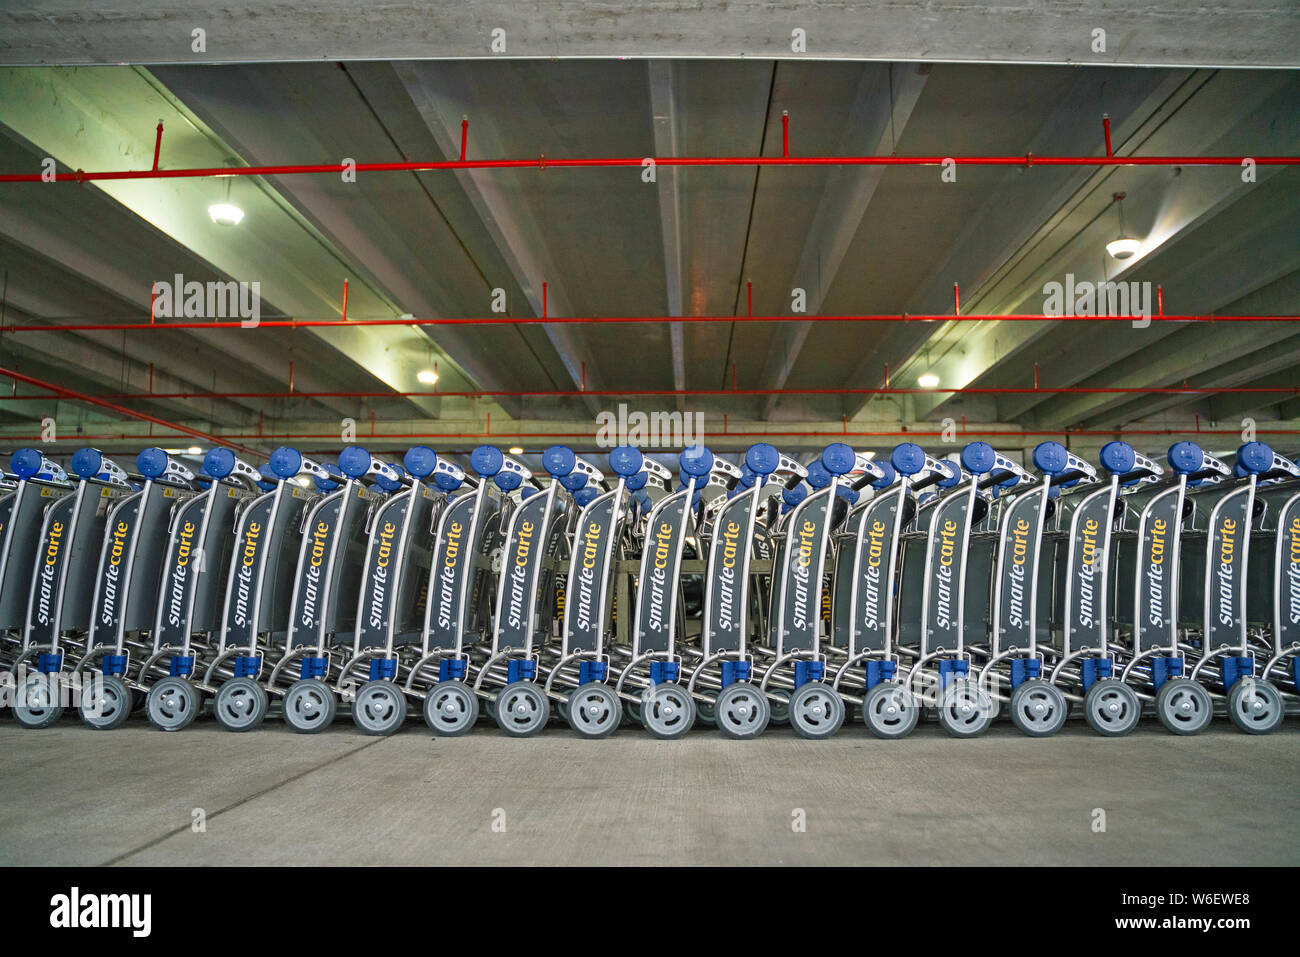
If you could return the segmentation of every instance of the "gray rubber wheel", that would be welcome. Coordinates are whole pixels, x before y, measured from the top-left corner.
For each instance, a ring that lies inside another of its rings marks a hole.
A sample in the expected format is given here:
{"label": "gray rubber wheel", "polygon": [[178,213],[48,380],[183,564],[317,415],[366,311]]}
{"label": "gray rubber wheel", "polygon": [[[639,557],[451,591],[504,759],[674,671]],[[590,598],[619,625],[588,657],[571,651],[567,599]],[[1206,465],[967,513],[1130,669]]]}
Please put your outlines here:
{"label": "gray rubber wheel", "polygon": [[1161,724],[1172,733],[1180,735],[1192,735],[1200,733],[1209,725],[1213,715],[1212,699],[1208,691],[1196,681],[1186,677],[1175,677],[1164,682],[1156,698],[1156,711]]}
{"label": "gray rubber wheel", "polygon": [[91,676],[83,685],[80,707],[80,714],[84,724],[93,730],[110,730],[120,727],[131,714],[133,702],[131,691],[120,677],[113,675]]}
{"label": "gray rubber wheel", "polygon": [[789,696],[784,692],[774,691],[769,701],[770,722],[777,725],[785,725],[789,723]]}
{"label": "gray rubber wheel", "polygon": [[290,686],[283,699],[283,719],[296,733],[318,733],[331,725],[336,715],[337,702],[332,690],[321,680],[313,678],[299,680]]}
{"label": "gray rubber wheel", "polygon": [[378,736],[391,735],[401,727],[408,715],[405,694],[391,680],[377,679],[366,682],[356,693],[351,711],[355,726],[367,734]]}
{"label": "gray rubber wheel", "polygon": [[456,679],[440,682],[430,689],[424,701],[423,714],[428,727],[438,736],[454,737],[464,735],[477,722],[479,711],[478,698],[466,684]]}
{"label": "gray rubber wheel", "polygon": [[1063,727],[1068,715],[1068,703],[1061,692],[1050,682],[1041,678],[1032,678],[1022,682],[1012,694],[1010,702],[1011,717],[1014,724],[1025,734],[1032,737],[1049,737],[1054,735]]}
{"label": "gray rubber wheel", "polygon": [[833,688],[823,682],[813,681],[798,688],[791,696],[789,706],[789,720],[796,733],[807,739],[823,739],[834,735],[842,725],[845,717],[845,709],[843,701]]}
{"label": "gray rubber wheel", "polygon": [[705,725],[712,726],[716,725],[716,695],[706,691],[701,693],[710,699],[706,702],[696,701],[696,716],[698,721]]}
{"label": "gray rubber wheel", "polygon": [[994,714],[992,698],[971,678],[960,678],[952,681],[944,690],[940,700],[938,715],[940,723],[948,734],[954,737],[969,738],[982,734],[991,724]]}
{"label": "gray rubber wheel", "polygon": [[587,738],[603,738],[611,735],[621,722],[623,714],[620,698],[608,684],[593,681],[580,686],[570,694],[567,704],[567,719],[574,730],[580,735]]}
{"label": "gray rubber wheel", "polygon": [[269,708],[268,694],[251,676],[232,678],[221,685],[214,698],[213,711],[218,723],[228,730],[235,732],[245,732],[261,726]]}
{"label": "gray rubber wheel", "polygon": [[624,709],[626,718],[632,723],[638,725],[642,725],[642,711],[640,702],[624,701]]}
{"label": "gray rubber wheel", "polygon": [[643,727],[654,737],[662,739],[674,739],[685,735],[695,723],[695,703],[684,686],[670,682],[657,684],[647,690],[643,696],[640,709]]}
{"label": "gray rubber wheel", "polygon": [[56,722],[63,712],[61,701],[61,682],[58,674],[34,672],[27,674],[15,690],[13,713],[16,721],[22,726],[29,729],[45,728]]}
{"label": "gray rubber wheel", "polygon": [[883,739],[894,739],[906,737],[916,727],[921,710],[910,691],[901,684],[893,681],[882,681],[871,689],[865,697],[862,707],[863,720],[872,736]]}
{"label": "gray rubber wheel", "polygon": [[735,739],[751,739],[760,735],[767,728],[772,716],[772,710],[767,696],[756,686],[748,682],[735,682],[723,690],[716,699],[715,718],[716,725],[725,736]]}
{"label": "gray rubber wheel", "polygon": [[507,685],[497,694],[496,721],[503,732],[512,737],[530,737],[539,733],[547,724],[550,714],[550,705],[543,688],[533,681],[516,681]]}
{"label": "gray rubber wheel", "polygon": [[1115,678],[1107,678],[1094,682],[1085,697],[1084,706],[1085,718],[1092,729],[1103,736],[1114,737],[1126,736],[1138,726],[1142,712],[1142,704],[1135,691],[1122,680]]}
{"label": "gray rubber wheel", "polygon": [[1285,713],[1284,702],[1277,687],[1267,680],[1250,677],[1241,677],[1234,682],[1228,696],[1228,714],[1232,721],[1241,731],[1251,734],[1266,734],[1275,730],[1282,723]]}
{"label": "gray rubber wheel", "polygon": [[197,716],[201,701],[198,690],[187,680],[179,677],[166,677],[154,684],[149,690],[146,701],[146,709],[149,721],[157,729],[170,732],[179,731],[191,724]]}

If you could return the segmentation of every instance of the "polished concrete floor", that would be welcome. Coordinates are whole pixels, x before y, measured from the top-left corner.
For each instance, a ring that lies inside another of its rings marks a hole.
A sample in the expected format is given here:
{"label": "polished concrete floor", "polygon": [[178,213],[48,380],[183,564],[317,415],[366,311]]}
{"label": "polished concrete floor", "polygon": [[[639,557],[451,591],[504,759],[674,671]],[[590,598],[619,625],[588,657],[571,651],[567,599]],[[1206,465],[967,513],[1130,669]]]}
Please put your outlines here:
{"label": "polished concrete floor", "polygon": [[854,724],[829,741],[809,742],[780,727],[749,743],[726,740],[700,729],[681,741],[661,743],[630,727],[603,741],[583,741],[558,724],[532,740],[507,740],[486,722],[462,739],[435,739],[414,720],[392,738],[365,737],[343,716],[329,732],[311,737],[290,733],[274,718],[254,734],[228,734],[207,717],[176,735],[157,732],[138,716],[117,732],[91,732],[71,717],[44,731],[24,731],[8,719],[0,724],[0,863],[8,864],[879,864],[1299,864],[1300,860],[1300,720],[1268,737],[1246,737],[1222,719],[1199,738],[1174,738],[1149,720],[1129,739],[1103,740],[1074,722],[1054,739],[1029,740],[1004,723],[976,740],[951,740],[935,725],[923,725],[907,740],[880,743]]}

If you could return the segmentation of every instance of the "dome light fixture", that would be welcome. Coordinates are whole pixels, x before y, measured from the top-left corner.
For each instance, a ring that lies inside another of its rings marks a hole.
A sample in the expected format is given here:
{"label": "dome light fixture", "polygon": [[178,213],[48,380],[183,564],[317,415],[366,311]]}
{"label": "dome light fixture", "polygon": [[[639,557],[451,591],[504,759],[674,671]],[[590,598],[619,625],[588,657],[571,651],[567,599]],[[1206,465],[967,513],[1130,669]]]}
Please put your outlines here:
{"label": "dome light fixture", "polygon": [[421,384],[431,385],[436,383],[439,379],[437,372],[431,369],[427,369],[417,372],[417,379]]}
{"label": "dome light fixture", "polygon": [[1120,229],[1117,238],[1107,243],[1105,248],[1108,254],[1113,258],[1119,261],[1129,260],[1137,254],[1141,246],[1140,241],[1126,235],[1126,230],[1122,202],[1126,197],[1126,193],[1121,192],[1113,194],[1113,201],[1117,206],[1119,211]]}
{"label": "dome light fixture", "polygon": [[244,211],[239,207],[227,202],[213,203],[207,210],[213,223],[224,226],[237,226],[244,217]]}
{"label": "dome light fixture", "polygon": [[922,388],[931,389],[938,387],[940,381],[939,377],[935,374],[928,372],[919,376],[917,380],[918,385]]}
{"label": "dome light fixture", "polygon": [[518,455],[523,454],[524,451],[522,447],[514,446],[509,448],[509,454],[514,455]]}
{"label": "dome light fixture", "polygon": [[1139,251],[1140,243],[1137,239],[1121,237],[1107,243],[1106,248],[1107,253],[1113,258],[1122,261],[1132,258]]}

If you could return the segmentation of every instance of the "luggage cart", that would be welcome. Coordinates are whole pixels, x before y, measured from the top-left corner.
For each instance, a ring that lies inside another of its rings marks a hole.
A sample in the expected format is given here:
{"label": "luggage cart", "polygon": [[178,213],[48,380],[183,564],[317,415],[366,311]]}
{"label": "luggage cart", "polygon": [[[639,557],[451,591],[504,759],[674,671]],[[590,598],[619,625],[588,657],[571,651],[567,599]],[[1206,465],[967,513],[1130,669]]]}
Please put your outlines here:
{"label": "luggage cart", "polygon": [[498,581],[491,647],[474,680],[473,691],[483,698],[502,732],[515,738],[537,735],[550,719],[550,700],[541,681],[545,672],[541,665],[544,644],[551,638],[556,556],[565,542],[564,519],[571,500],[560,489],[577,491],[591,479],[602,481],[600,471],[564,446],[552,446],[543,453],[542,462],[552,481],[544,489],[523,499],[510,517]]}
{"label": "luggage cart", "polygon": [[[39,550],[33,575],[23,645],[14,715],[20,725],[30,728],[46,727],[56,721],[68,702],[84,713],[107,717],[119,714],[124,720],[132,707],[129,693],[115,698],[104,690],[102,681],[92,679],[83,683],[79,672],[72,670],[64,677],[64,663],[84,655],[92,608],[95,566],[102,548],[107,514],[113,504],[133,491],[123,470],[96,450],[87,448],[74,454],[69,465],[78,477],[74,492],[49,500],[42,519]],[[34,661],[37,670],[27,675],[25,663]]]}
{"label": "luggage cart", "polygon": [[1208,689],[1184,673],[1187,652],[1197,653],[1195,648],[1180,642],[1180,581],[1184,523],[1195,514],[1195,503],[1189,499],[1188,489],[1208,483],[1216,484],[1232,474],[1230,468],[1191,442],[1179,442],[1170,447],[1167,458],[1173,476],[1133,494],[1133,504],[1141,507],[1135,534],[1124,535],[1125,554],[1134,576],[1132,637],[1122,679],[1131,685],[1136,677],[1144,680],[1146,701],[1154,695],[1156,715],[1166,729],[1180,735],[1197,734],[1206,727],[1213,718],[1213,701]]}
{"label": "luggage cart", "polygon": [[261,682],[265,661],[282,658],[296,554],[300,545],[304,512],[317,494],[293,480],[302,475],[329,486],[335,485],[327,468],[289,447],[280,447],[271,454],[267,467],[260,471],[263,493],[239,514],[225,593],[219,644],[203,678],[203,685],[216,688],[211,709],[219,724],[230,731],[243,732],[259,727],[268,713],[270,701],[266,685]]}
{"label": "luggage cart", "polygon": [[[788,696],[789,723],[801,737],[812,739],[827,738],[837,732],[845,718],[845,704],[827,674],[826,656],[821,649],[823,579],[828,545],[842,477],[857,468],[869,474],[872,481],[885,478],[884,470],[842,443],[832,443],[808,469],[810,480],[818,462],[826,475],[817,477],[818,488],[795,505],[784,521],[785,535],[774,565],[769,635],[773,656],[758,685],[763,694],[773,697],[772,687],[781,687]],[[782,673],[789,665],[792,675]]]}
{"label": "luggage cart", "polygon": [[[494,553],[499,559],[513,503],[509,496],[532,478],[531,471],[493,446],[483,445],[471,452],[470,464],[479,478],[471,479],[460,471],[435,473],[435,481],[451,501],[437,517],[424,618],[421,656],[410,669],[404,687],[409,695],[422,696],[425,722],[436,735],[451,737],[463,735],[478,721],[480,701],[468,682],[475,676],[470,655],[491,632],[491,613],[494,606],[492,563]],[[466,484],[470,488],[455,495]]]}
{"label": "luggage cart", "polygon": [[1051,595],[1040,601],[1040,561],[1044,548],[1044,530],[1054,495],[1064,487],[1097,480],[1093,465],[1070,453],[1063,445],[1051,441],[1038,444],[1031,458],[1041,477],[1016,493],[1000,509],[991,611],[990,653],[980,672],[980,684],[1003,700],[1002,682],[1010,688],[1009,709],[1013,723],[1029,737],[1048,737],[1060,731],[1069,715],[1069,702],[1049,676],[1052,664],[1039,646],[1040,618],[1046,619]]}
{"label": "luggage cart", "polygon": [[[5,684],[6,704],[17,704],[15,669],[23,650],[23,638],[37,557],[41,544],[42,519],[45,509],[51,502],[72,492],[73,488],[64,470],[35,449],[24,448],[15,452],[11,458],[11,472],[0,489],[0,666],[3,670]],[[40,700],[32,700],[33,707],[40,707]],[[33,687],[40,693],[38,681]]]}
{"label": "luggage cart", "polygon": [[[669,470],[645,458],[636,447],[624,446],[613,449],[609,456],[610,469],[617,477],[614,489],[602,493],[593,488],[581,488],[574,496],[582,510],[577,516],[574,542],[571,552],[561,631],[560,658],[548,671],[544,689],[550,699],[561,703],[561,709],[574,731],[586,738],[606,738],[618,727],[624,716],[623,701],[610,683],[610,657],[605,647],[619,542],[629,516],[630,494],[644,489],[651,469],[662,481],[671,478]],[[560,688],[569,688],[567,695]]]}
{"label": "luggage cart", "polygon": [[200,711],[206,694],[216,689],[197,681],[204,658],[214,656],[220,640],[220,618],[237,517],[259,491],[260,474],[228,449],[218,448],[206,454],[201,472],[209,478],[206,489],[180,504],[173,513],[152,631],[152,654],[142,663],[135,680],[147,689],[145,708],[150,723],[161,731],[180,731],[192,723]]}
{"label": "luggage cart", "polygon": [[[72,669],[84,687],[87,669],[99,670],[101,677],[95,678],[105,700],[117,703],[111,708],[83,700],[82,720],[91,728],[105,730],[119,727],[133,708],[143,704],[152,679],[157,619],[165,559],[169,551],[171,527],[179,511],[200,491],[194,474],[189,468],[157,447],[142,450],[136,457],[136,470],[144,480],[139,490],[115,502],[107,516],[106,529],[96,568],[91,621],[86,651]],[[130,699],[131,709],[123,707]]]}
{"label": "luggage cart", "polygon": [[424,618],[423,602],[430,572],[434,527],[447,499],[434,475],[459,486],[465,476],[460,468],[443,460],[425,446],[410,448],[402,460],[409,479],[405,488],[394,490],[370,517],[368,543],[356,615],[357,624],[351,657],[341,668],[339,683],[369,674],[355,695],[352,708],[353,722],[368,735],[388,735],[400,728],[407,714],[407,683],[403,678],[418,659]]}
{"label": "luggage cart", "polygon": [[1261,482],[1259,497],[1264,506],[1261,527],[1262,534],[1258,537],[1258,558],[1252,557],[1252,577],[1263,584],[1263,600],[1256,604],[1266,608],[1269,631],[1268,658],[1260,673],[1261,679],[1272,682],[1281,694],[1289,712],[1296,712],[1300,694],[1300,483],[1294,478],[1299,470],[1293,460],[1277,456],[1278,465],[1287,477],[1278,476]]}
{"label": "luggage cart", "polygon": [[832,643],[843,649],[845,658],[835,674],[831,687],[849,702],[855,695],[842,689],[850,675],[861,682],[862,691],[857,696],[863,720],[872,736],[884,739],[903,738],[917,726],[921,706],[904,681],[906,669],[900,669],[900,657],[894,647],[896,636],[896,598],[902,533],[916,519],[916,494],[950,476],[950,472],[915,444],[905,442],[893,448],[888,463],[898,480],[877,490],[873,497],[851,510],[836,537],[836,571],[832,601]]}
{"label": "luggage cart", "polygon": [[[950,474],[934,484],[940,492],[923,494],[914,531],[906,535],[899,615],[901,627],[915,619],[920,626],[907,636],[917,643],[899,643],[899,650],[912,660],[906,679],[907,688],[924,703],[936,705],[941,726],[953,737],[973,737],[985,731],[997,713],[994,699],[979,683],[968,642],[984,638],[987,578],[983,575],[972,595],[968,596],[971,529],[987,516],[991,502],[979,494],[1014,478],[1018,484],[1024,471],[980,441],[965,445],[960,454],[960,465],[945,460],[936,463]],[[925,556],[916,562],[921,549]]]}
{"label": "luggage cart", "polygon": [[621,670],[614,690],[622,697],[626,685],[639,699],[639,717],[644,728],[656,738],[671,739],[683,736],[695,723],[695,703],[685,684],[681,656],[676,650],[681,580],[681,563],[687,539],[695,523],[700,491],[714,467],[714,455],[704,445],[692,445],[683,450],[678,459],[685,486],[659,500],[648,516],[638,575],[628,661]]}
{"label": "luggage cart", "polygon": [[[326,493],[309,507],[303,520],[303,534],[296,567],[285,653],[275,665],[267,683],[273,694],[282,694],[283,719],[297,733],[318,733],[331,725],[337,712],[337,691],[350,696],[350,689],[335,685],[342,673],[336,655],[350,651],[365,542],[366,518],[383,500],[384,490],[401,488],[401,476],[393,466],[375,458],[355,445],[340,452],[338,487]],[[292,674],[295,665],[299,677],[281,692],[279,682],[282,674]]]}
{"label": "luggage cart", "polygon": [[[686,687],[702,717],[706,716],[729,738],[754,738],[763,732],[771,719],[768,699],[755,685],[754,659],[748,648],[751,624],[751,563],[755,552],[754,543],[765,494],[778,485],[766,486],[767,479],[785,463],[791,487],[806,477],[806,470],[784,457],[771,445],[759,442],[747,450],[741,475],[737,476],[714,516],[709,544],[700,652],[702,657],[693,669]],[[718,671],[716,679],[711,672],[715,664]]]}
{"label": "luggage cart", "polygon": [[1101,448],[1098,458],[1107,477],[1102,487],[1060,497],[1056,523],[1065,531],[1057,536],[1054,583],[1060,598],[1060,646],[1049,679],[1072,704],[1082,704],[1084,718],[1096,733],[1109,737],[1125,736],[1138,726],[1142,713],[1142,702],[1135,691],[1119,677],[1119,660],[1111,645],[1114,594],[1114,550],[1111,537],[1126,508],[1121,492],[1158,479],[1163,472],[1159,465],[1124,442],[1113,441]]}
{"label": "luggage cart", "polygon": [[[1296,475],[1295,464],[1277,455],[1263,442],[1249,442],[1238,448],[1233,471],[1234,478],[1209,489],[1208,497],[1213,504],[1205,524],[1206,546],[1203,559],[1190,567],[1194,583],[1203,583],[1203,611],[1199,658],[1189,674],[1192,679],[1221,688],[1228,716],[1239,729],[1250,734],[1266,734],[1278,728],[1285,715],[1285,702],[1278,687],[1261,675],[1256,677],[1256,658],[1270,655],[1272,649],[1260,634],[1250,632],[1247,582],[1252,535],[1264,507],[1256,507],[1259,481]],[[1203,578],[1198,574],[1195,565],[1203,565]]]}

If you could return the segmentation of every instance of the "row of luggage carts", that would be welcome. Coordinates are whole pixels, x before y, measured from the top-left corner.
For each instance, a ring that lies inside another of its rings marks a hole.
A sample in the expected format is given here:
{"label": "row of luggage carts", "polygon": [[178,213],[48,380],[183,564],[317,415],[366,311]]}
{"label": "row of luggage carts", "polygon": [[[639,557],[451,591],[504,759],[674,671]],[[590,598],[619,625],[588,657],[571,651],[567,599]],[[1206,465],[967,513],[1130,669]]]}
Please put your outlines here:
{"label": "row of luggage carts", "polygon": [[1242,445],[1230,466],[1188,441],[1174,444],[1161,463],[1113,441],[1090,463],[1055,442],[1040,443],[1024,465],[977,441],[940,459],[907,442],[883,460],[836,442],[807,464],[760,442],[736,465],[695,444],[679,454],[676,471],[630,447],[612,449],[602,467],[559,445],[545,450],[538,475],[491,445],[473,450],[469,472],[422,446],[389,463],[354,445],[327,463],[281,447],[258,469],[223,447],[208,452],[197,474],[157,447],[140,452],[130,473],[93,448],[77,450],[64,467],[34,448],[16,451],[0,492],[0,660],[7,708],[22,727],[43,728],[74,711],[90,729],[117,729],[139,708],[159,730],[181,731],[206,708],[230,731],[252,731],[274,712],[295,732],[323,732],[344,707],[364,733],[395,733],[417,709],[436,736],[461,736],[488,715],[507,736],[534,736],[558,716],[582,737],[601,738],[630,723],[667,740],[705,724],[732,738],[755,738],[774,722],[817,740],[859,720],[877,738],[900,738],[931,719],[955,737],[977,736],[1003,715],[1028,736],[1054,735],[1073,713],[1103,736],[1127,735],[1148,715],[1175,734],[1196,734],[1220,714],[1248,733],[1271,732],[1300,707],[1300,468],[1259,441]]}

